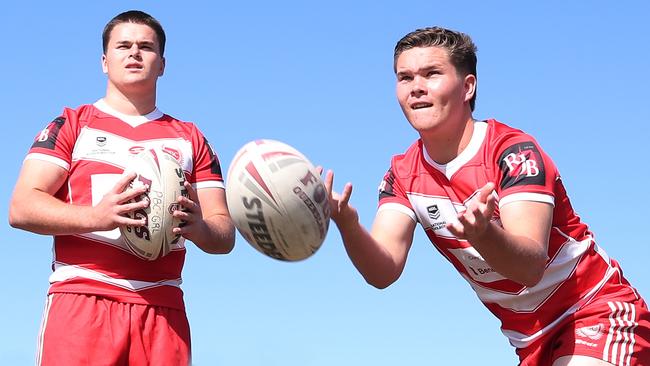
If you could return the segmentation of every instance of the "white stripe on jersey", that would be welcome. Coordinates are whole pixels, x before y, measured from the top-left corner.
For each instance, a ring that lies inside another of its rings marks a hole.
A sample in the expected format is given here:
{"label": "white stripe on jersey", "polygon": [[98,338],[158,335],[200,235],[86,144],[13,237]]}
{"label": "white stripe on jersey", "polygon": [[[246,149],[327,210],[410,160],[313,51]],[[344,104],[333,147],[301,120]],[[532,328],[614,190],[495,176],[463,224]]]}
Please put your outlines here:
{"label": "white stripe on jersey", "polygon": [[38,366],[40,366],[42,362],[43,343],[44,335],[49,315],[49,313],[52,303],[54,294],[49,294],[46,298],[45,306],[43,311],[41,323],[38,335],[37,342],[36,358],[35,363]]}
{"label": "white stripe on jersey", "polygon": [[[592,242],[590,238],[579,242],[574,240],[567,241],[560,249],[552,261],[548,263],[541,281],[533,287],[528,287],[519,293],[511,294],[493,290],[482,286],[474,281],[469,281],[470,284],[484,303],[494,303],[504,308],[517,312],[533,312],[541,306],[555,291],[573,273],[578,262],[583,255],[589,248]],[[608,273],[595,288],[600,288],[611,274],[612,273]]]}
{"label": "white stripe on jersey", "polygon": [[138,291],[161,286],[167,286],[180,287],[182,280],[180,279],[173,279],[155,282],[151,282],[135,280],[121,279],[112,278],[104,274],[77,266],[64,264],[65,263],[55,262],[54,267],[54,272],[50,275],[49,280],[50,284],[78,277],[90,279],[116,286],[131,291]]}
{"label": "white stripe on jersey", "polygon": [[[129,149],[135,146],[138,146],[146,149],[155,147],[158,148],[168,147],[177,150],[180,154],[180,164],[184,171],[191,172],[193,164],[193,152],[191,142],[181,137],[174,137],[135,141],[107,131],[83,126],[80,131],[75,143],[72,154],[72,161],[94,161],[123,168],[125,163],[130,155]],[[105,139],[105,145],[99,147],[97,144],[98,139]]]}
{"label": "white stripe on jersey", "polygon": [[502,333],[506,336],[514,347],[521,348],[527,347],[544,334],[548,333],[552,329],[560,322],[564,319],[577,311],[581,307],[592,299],[593,295],[598,292],[601,288],[609,279],[612,275],[618,272],[618,269],[610,267],[602,280],[595,286],[579,301],[568,309],[561,315],[557,317],[554,321],[532,335],[528,335],[506,329],[502,329]]}
{"label": "white stripe on jersey", "polygon": [[25,157],[24,161],[32,159],[34,160],[38,160],[47,161],[55,164],[61,167],[67,171],[70,169],[70,165],[64,160],[53,156],[40,153],[30,153]]}
{"label": "white stripe on jersey", "polygon": [[537,202],[548,203],[555,207],[555,201],[553,196],[546,194],[542,194],[526,192],[516,193],[508,195],[500,199],[498,203],[498,207],[501,208],[505,205],[512,202],[521,201],[532,201]]}
{"label": "white stripe on jersey", "polygon": [[401,204],[397,203],[385,203],[380,205],[377,211],[377,214],[379,211],[386,210],[391,210],[400,212],[410,217],[413,221],[417,223],[418,221],[414,212],[409,208]]}
{"label": "white stripe on jersey", "polygon": [[603,360],[619,366],[629,366],[632,352],[635,342],[634,331],[638,324],[635,320],[636,316],[635,307],[629,303],[615,302],[608,302],[611,312],[609,317],[610,325],[610,329],[603,352]]}

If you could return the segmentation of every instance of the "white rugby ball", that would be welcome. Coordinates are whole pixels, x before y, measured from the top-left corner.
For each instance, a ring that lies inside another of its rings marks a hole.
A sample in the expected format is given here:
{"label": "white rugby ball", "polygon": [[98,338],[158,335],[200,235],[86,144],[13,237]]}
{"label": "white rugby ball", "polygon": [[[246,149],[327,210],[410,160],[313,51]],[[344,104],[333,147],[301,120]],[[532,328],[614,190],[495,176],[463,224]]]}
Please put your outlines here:
{"label": "white rugby ball", "polygon": [[147,208],[138,210],[129,214],[129,218],[136,219],[146,218],[146,225],[139,227],[121,226],[120,230],[125,243],[132,253],[142,259],[153,260],[168,254],[170,250],[170,246],[179,240],[180,236],[172,232],[173,228],[182,225],[183,221],[173,217],[172,213],[180,207],[177,201],[178,196],[189,196],[184,186],[185,178],[183,170],[176,158],[169,152],[164,149],[154,148],[146,148],[136,154],[130,156],[130,160],[125,169],[125,173],[132,171],[138,174],[129,186],[136,187],[147,184],[149,188],[145,194],[132,201],[139,201],[147,197],[150,203]]}
{"label": "white rugby ball", "polygon": [[256,249],[267,256],[284,261],[297,261],[309,257],[319,249],[327,234],[330,218],[329,198],[323,182],[311,162],[301,153],[287,144],[273,140],[256,140],[246,144],[237,152],[229,168],[226,185],[226,198],[231,217],[240,234]]}

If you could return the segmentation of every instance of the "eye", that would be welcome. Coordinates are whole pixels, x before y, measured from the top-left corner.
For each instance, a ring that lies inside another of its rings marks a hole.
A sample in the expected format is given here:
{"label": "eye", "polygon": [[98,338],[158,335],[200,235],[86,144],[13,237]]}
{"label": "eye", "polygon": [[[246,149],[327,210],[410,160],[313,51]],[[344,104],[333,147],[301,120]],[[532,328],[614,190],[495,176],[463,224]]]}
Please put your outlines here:
{"label": "eye", "polygon": [[410,81],[414,78],[413,77],[409,75],[399,74],[397,78],[399,80],[397,81],[403,82]]}
{"label": "eye", "polygon": [[427,72],[426,76],[429,77],[440,74],[437,70],[431,70]]}

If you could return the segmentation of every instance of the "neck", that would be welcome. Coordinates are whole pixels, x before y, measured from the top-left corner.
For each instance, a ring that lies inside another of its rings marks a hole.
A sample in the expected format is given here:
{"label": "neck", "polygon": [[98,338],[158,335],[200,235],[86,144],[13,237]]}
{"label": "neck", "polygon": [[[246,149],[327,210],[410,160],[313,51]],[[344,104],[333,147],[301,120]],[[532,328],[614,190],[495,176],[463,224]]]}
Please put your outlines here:
{"label": "neck", "polygon": [[428,154],[434,161],[440,164],[447,164],[459,155],[467,146],[471,140],[474,128],[474,120],[471,115],[463,118],[464,122],[451,124],[450,128],[446,131],[420,131],[420,136]]}
{"label": "neck", "polygon": [[153,91],[148,91],[139,93],[135,92],[127,92],[121,90],[111,83],[109,82],[104,100],[110,107],[121,113],[128,115],[145,115],[153,111],[156,107],[156,93],[155,86]]}

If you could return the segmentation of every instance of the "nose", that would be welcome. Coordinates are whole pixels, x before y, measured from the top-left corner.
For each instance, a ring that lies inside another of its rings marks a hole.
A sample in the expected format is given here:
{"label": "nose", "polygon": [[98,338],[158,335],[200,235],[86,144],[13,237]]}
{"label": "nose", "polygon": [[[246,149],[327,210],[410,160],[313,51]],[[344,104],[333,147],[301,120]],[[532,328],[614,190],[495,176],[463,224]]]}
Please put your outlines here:
{"label": "nose", "polygon": [[140,49],[137,43],[134,43],[131,47],[129,51],[130,51],[130,56],[135,58],[138,59],[139,59],[141,55],[140,53]]}
{"label": "nose", "polygon": [[425,79],[419,76],[415,76],[412,83],[411,94],[411,95],[416,96],[420,96],[426,94]]}

